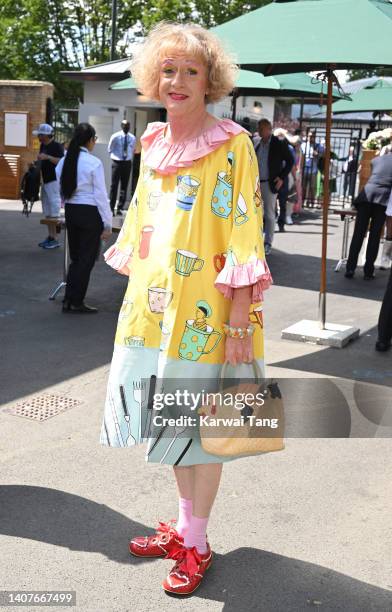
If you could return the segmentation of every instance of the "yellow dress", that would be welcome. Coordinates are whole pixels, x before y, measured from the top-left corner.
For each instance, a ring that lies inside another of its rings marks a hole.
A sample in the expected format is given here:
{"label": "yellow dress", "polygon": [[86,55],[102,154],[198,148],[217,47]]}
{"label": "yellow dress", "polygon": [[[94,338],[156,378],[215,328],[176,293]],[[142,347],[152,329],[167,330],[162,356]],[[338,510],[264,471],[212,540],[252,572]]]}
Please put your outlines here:
{"label": "yellow dress", "polygon": [[251,321],[255,323],[254,346],[255,357],[263,368],[262,290],[268,288],[271,279],[264,255],[262,224],[262,210],[257,161],[252,144],[247,134],[239,133],[230,137],[207,155],[196,160],[191,166],[180,167],[166,175],[146,165],[143,155],[138,184],[117,242],[106,255],[107,262],[115,268],[121,268],[126,264],[131,273],[119,316],[100,443],[112,446],[129,446],[149,438],[148,461],[186,465],[222,460],[205,453],[201,448],[196,431],[172,441],[178,430],[166,431],[157,444],[148,426],[152,410],[148,405],[149,383],[152,375],[162,379],[216,379],[224,359],[225,340],[221,324],[229,320],[232,293],[235,287],[252,285]]}

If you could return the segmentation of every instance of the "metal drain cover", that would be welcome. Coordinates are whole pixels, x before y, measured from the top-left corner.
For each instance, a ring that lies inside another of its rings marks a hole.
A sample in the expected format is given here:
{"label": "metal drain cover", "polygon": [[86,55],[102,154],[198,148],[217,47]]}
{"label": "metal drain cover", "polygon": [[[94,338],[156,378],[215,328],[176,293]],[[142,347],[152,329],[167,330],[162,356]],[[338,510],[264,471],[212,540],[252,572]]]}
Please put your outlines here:
{"label": "metal drain cover", "polygon": [[53,394],[44,394],[34,396],[3,411],[15,415],[38,421],[43,421],[69,409],[81,404],[81,401],[68,397],[61,396]]}

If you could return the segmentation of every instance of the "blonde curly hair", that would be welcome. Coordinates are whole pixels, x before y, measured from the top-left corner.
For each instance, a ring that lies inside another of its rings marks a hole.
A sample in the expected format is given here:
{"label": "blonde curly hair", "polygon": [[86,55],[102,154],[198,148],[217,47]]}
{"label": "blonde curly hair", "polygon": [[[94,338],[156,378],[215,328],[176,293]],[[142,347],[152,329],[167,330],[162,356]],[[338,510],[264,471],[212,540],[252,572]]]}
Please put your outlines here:
{"label": "blonde curly hair", "polygon": [[201,26],[192,23],[182,24],[167,22],[163,21],[156,25],[151,31],[135,53],[131,62],[131,74],[142,94],[153,100],[159,101],[159,84],[161,61],[171,53],[182,53],[202,60],[208,69],[208,93],[206,97],[206,103],[217,102],[230,93],[234,88],[238,70],[233,56],[227,52],[222,43],[216,36]]}

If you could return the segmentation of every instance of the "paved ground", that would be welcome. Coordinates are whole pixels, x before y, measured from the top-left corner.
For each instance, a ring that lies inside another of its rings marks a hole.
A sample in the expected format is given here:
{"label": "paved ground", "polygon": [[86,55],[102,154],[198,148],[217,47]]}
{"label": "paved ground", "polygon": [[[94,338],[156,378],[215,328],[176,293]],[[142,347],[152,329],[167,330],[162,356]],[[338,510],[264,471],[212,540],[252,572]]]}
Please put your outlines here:
{"label": "paved ground", "polygon": [[[100,261],[94,271],[88,300],[101,308],[97,317],[62,316],[59,301],[49,303],[47,296],[61,276],[62,249],[46,252],[35,246],[45,233],[35,212],[26,220],[14,203],[0,202],[1,235],[0,300],[1,355],[0,386],[3,408],[0,412],[0,526],[1,542],[0,589],[77,590],[77,610],[96,612],[152,611],[185,609],[191,611],[300,611],[314,608],[349,612],[392,611],[390,499],[392,462],[387,397],[392,381],[391,355],[374,352],[375,328],[387,273],[379,272],[375,281],[367,284],[360,278],[350,281],[332,271],[340,250],[342,227],[339,218],[331,217],[329,236],[329,278],[328,321],[360,326],[361,338],[342,350],[319,347],[280,340],[280,330],[302,318],[317,318],[320,235],[321,220],[314,211],[283,235],[277,235],[275,250],[269,261],[276,285],[265,295],[266,355],[270,374],[286,377],[312,377],[310,402],[317,406],[322,396],[336,397],[351,431],[351,439],[288,439],[285,452],[237,461],[225,466],[223,481],[208,531],[217,557],[207,580],[194,597],[181,602],[166,597],[159,587],[170,561],[140,561],[128,558],[127,539],[152,527],[158,519],[176,516],[175,492],[169,468],[144,464],[144,449],[108,449],[98,446],[102,409],[117,314],[126,282]],[[21,399],[50,391],[80,400],[82,404],[40,424],[5,412]],[[376,406],[369,425],[369,406]]]}

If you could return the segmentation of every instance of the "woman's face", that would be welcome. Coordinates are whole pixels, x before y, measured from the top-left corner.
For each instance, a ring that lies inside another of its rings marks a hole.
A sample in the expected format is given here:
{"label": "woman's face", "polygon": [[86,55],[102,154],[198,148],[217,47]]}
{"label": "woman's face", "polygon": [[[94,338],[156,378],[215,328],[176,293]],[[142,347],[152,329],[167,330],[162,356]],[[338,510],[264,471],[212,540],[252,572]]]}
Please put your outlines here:
{"label": "woman's face", "polygon": [[190,119],[193,113],[199,111],[205,107],[205,97],[208,87],[208,79],[207,68],[203,62],[199,59],[190,57],[186,55],[174,55],[163,58],[161,63],[159,85],[159,96],[162,103],[170,115],[175,116],[180,116],[187,115]]}
{"label": "woman's face", "polygon": [[94,136],[87,142],[86,147],[89,151],[92,151],[94,149],[96,142],[97,138],[98,137]]}

